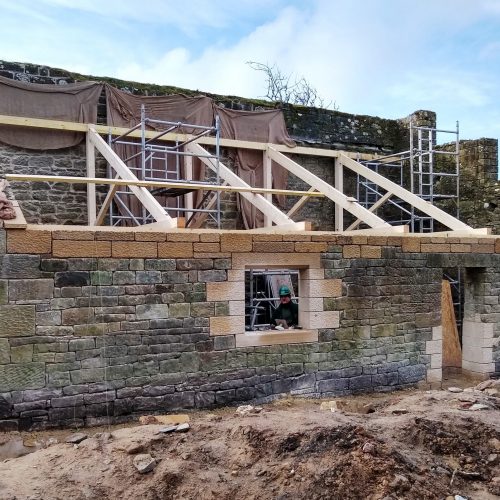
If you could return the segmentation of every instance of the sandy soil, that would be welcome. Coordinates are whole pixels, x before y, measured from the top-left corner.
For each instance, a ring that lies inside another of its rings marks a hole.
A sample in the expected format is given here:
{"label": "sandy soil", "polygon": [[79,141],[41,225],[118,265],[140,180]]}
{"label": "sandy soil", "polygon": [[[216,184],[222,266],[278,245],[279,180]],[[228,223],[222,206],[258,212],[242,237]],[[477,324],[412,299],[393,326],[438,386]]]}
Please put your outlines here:
{"label": "sandy soil", "polygon": [[[456,495],[471,499],[500,499],[500,399],[497,394],[469,390],[458,393],[444,391],[408,391],[389,394],[335,399],[337,410],[322,409],[320,400],[288,399],[265,405],[260,413],[241,416],[232,408],[190,414],[191,429],[186,433],[160,434],[161,425],[137,425],[83,430],[89,437],[77,445],[63,442],[73,430],[1,435],[0,441],[0,499],[198,499],[387,499],[442,499]],[[140,453],[150,454],[156,461],[156,467],[149,473],[139,474],[132,461]],[[475,411],[469,408],[474,401],[485,404],[489,408]],[[37,451],[13,458],[32,449]]]}

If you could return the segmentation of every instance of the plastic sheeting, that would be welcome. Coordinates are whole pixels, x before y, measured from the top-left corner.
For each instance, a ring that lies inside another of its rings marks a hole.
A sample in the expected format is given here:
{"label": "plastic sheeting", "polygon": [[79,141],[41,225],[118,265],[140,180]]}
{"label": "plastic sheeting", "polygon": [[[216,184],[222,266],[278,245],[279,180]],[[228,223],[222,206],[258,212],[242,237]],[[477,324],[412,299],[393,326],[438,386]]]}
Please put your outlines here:
{"label": "plastic sheeting", "polygon": [[[214,121],[212,100],[205,96],[189,97],[182,95],[154,96],[138,96],[127,93],[106,84],[108,125],[131,128],[141,121],[141,105],[144,105],[147,118],[165,121],[188,123],[192,125],[197,125],[211,127]],[[193,180],[204,180],[205,174],[205,168],[199,159],[193,157]],[[123,200],[134,215],[138,216],[142,214],[142,205],[133,197],[128,196]],[[120,158],[126,158],[138,152],[137,147],[125,145],[116,145],[115,149]],[[156,196],[159,202],[164,206],[175,208],[175,199]],[[163,130],[169,128],[163,124],[148,124],[148,130]],[[167,155],[167,164],[170,171],[175,164],[175,155]],[[175,131],[187,134],[196,133],[196,129],[181,127]],[[140,157],[126,163],[128,167],[138,167],[140,163]],[[204,194],[200,191],[194,191],[194,201],[196,205]],[[161,172],[155,172],[155,178],[174,178],[167,175],[165,168],[164,176]],[[136,175],[141,179],[141,172],[133,170]]]}

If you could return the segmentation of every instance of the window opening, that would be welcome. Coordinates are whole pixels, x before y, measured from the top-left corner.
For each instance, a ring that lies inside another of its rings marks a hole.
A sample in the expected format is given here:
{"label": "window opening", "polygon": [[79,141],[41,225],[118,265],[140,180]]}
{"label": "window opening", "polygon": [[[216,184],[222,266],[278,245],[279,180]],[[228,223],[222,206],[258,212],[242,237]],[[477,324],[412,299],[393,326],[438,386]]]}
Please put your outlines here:
{"label": "window opening", "polygon": [[250,269],[245,272],[245,327],[246,331],[262,331],[274,328],[274,323],[273,319],[280,304],[280,290],[283,286],[289,288],[292,305],[298,306],[299,298],[299,270],[285,269]]}

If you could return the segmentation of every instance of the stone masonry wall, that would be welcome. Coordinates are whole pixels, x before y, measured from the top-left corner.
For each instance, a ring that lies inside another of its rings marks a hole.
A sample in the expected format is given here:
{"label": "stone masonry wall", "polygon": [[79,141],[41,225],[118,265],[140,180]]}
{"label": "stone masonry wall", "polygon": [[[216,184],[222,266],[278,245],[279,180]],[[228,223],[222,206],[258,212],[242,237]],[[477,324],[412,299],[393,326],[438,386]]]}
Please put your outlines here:
{"label": "stone masonry wall", "polygon": [[[429,111],[417,111],[400,120],[390,120],[362,115],[355,115],[338,111],[275,103],[268,101],[205,93],[220,105],[234,109],[252,110],[269,109],[279,105],[283,110],[289,133],[299,145],[373,153],[386,154],[407,150],[409,146],[409,135],[408,128],[410,119],[418,126],[436,126],[436,113]],[[500,190],[496,181],[498,169],[498,144],[496,139],[480,139],[476,141],[461,141],[461,163],[463,167],[461,186],[461,219],[475,227],[492,227],[497,234],[500,230]],[[13,191],[21,205],[28,222],[86,224],[86,200],[83,186],[77,186],[40,184],[36,187],[16,184]],[[83,80],[97,80],[107,82],[119,88],[138,95],[160,95],[178,93],[195,96],[201,92],[167,86],[163,86],[76,74],[64,70],[35,64],[0,61],[0,76],[35,83],[51,83],[60,85]],[[0,145],[0,175],[11,172],[13,167],[18,172],[32,174],[49,170],[52,175],[85,175],[85,150],[81,147],[53,153],[18,150]],[[328,199],[320,200],[315,199],[308,202],[295,216],[295,220],[310,220],[317,229],[332,230],[334,216],[333,205]],[[313,157],[300,158],[299,163],[328,182],[332,184],[334,162],[325,158]],[[227,229],[243,228],[238,214],[234,195],[226,195],[222,207],[223,227]],[[102,95],[98,110],[98,123],[106,123],[106,105]],[[290,187],[295,188],[304,184],[290,176]],[[352,179],[346,181],[346,189],[352,191]],[[103,165],[99,173],[104,175]],[[293,205],[293,201],[289,200],[288,206]],[[488,180],[486,187],[482,179]]]}
{"label": "stone masonry wall", "polygon": [[[0,231],[0,428],[9,429],[104,423],[108,418],[119,421],[141,413],[206,407],[270,398],[286,393],[325,396],[403,388],[424,380],[440,381],[440,292],[442,268],[461,262],[464,266],[498,268],[500,263],[500,238],[460,238],[339,236],[331,233],[267,234],[246,232],[184,231],[165,233],[104,228],[97,230],[32,226],[25,230]],[[274,267],[288,267],[292,261],[300,267],[308,297],[301,296],[301,320],[311,330],[298,330],[286,335],[275,333],[261,335],[240,330],[244,320],[244,268],[263,261]],[[499,321],[499,273],[491,275],[486,299],[490,316],[481,316],[481,321]],[[499,333],[497,328],[490,342],[497,346]],[[493,356],[498,374],[498,346]]]}

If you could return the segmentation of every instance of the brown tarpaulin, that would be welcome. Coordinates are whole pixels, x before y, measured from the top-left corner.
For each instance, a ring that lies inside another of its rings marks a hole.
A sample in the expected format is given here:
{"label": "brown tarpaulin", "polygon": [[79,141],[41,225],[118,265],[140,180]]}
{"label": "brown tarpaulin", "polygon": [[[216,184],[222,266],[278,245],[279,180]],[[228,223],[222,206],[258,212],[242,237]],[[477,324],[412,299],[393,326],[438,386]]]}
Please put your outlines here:
{"label": "brown tarpaulin", "polygon": [[[211,99],[205,96],[189,97],[182,95],[152,96],[138,96],[130,94],[106,84],[108,125],[130,128],[141,121],[141,105],[144,104],[147,118],[173,122],[179,122],[210,127],[214,122],[213,105]],[[193,180],[204,180],[205,170],[200,160],[193,158]],[[132,146],[117,145],[115,149],[117,153],[122,159],[137,153],[138,149]],[[140,215],[142,209],[140,204],[134,197],[129,197],[128,208],[136,215]],[[167,126],[159,124],[149,124],[148,130],[166,130]],[[179,132],[189,134],[197,133],[195,129],[187,127],[175,130]],[[173,199],[167,200],[162,197],[157,197],[164,206],[170,201],[169,206],[173,206]],[[195,206],[202,195],[202,191],[194,191]],[[127,163],[128,168],[139,166],[140,161],[133,160]],[[166,174],[156,172],[155,177],[168,178]],[[169,170],[171,166],[171,162],[175,163],[173,156],[169,154]],[[139,172],[133,172],[140,178]]]}
{"label": "brown tarpaulin", "polygon": [[[292,147],[296,146],[295,142],[289,137],[286,127],[282,110],[258,111],[239,111],[216,107],[216,112],[220,118],[221,130],[221,137],[225,138],[278,144],[282,144]],[[262,151],[238,149],[234,158],[237,176],[253,187],[263,187],[263,155]],[[238,207],[242,214],[244,226],[248,229],[263,227],[264,218],[262,212],[248,201],[238,195]],[[272,184],[274,189],[285,189],[287,181],[287,170],[272,161]],[[284,196],[277,196],[279,206],[284,206]]]}
{"label": "brown tarpaulin", "polygon": [[[87,82],[62,85],[25,83],[0,77],[0,114],[16,116],[49,119],[85,123],[97,123],[97,108],[98,100],[102,90],[102,84],[94,82]],[[60,149],[73,146],[81,142],[86,134],[66,131],[35,129],[0,125],[0,141],[9,145],[36,150],[47,150]]]}

